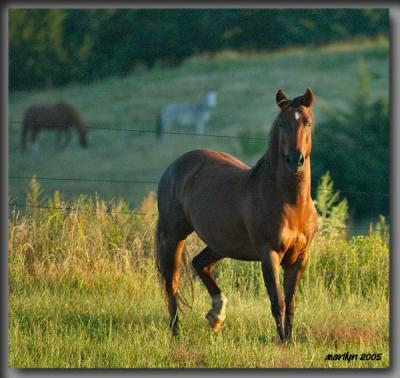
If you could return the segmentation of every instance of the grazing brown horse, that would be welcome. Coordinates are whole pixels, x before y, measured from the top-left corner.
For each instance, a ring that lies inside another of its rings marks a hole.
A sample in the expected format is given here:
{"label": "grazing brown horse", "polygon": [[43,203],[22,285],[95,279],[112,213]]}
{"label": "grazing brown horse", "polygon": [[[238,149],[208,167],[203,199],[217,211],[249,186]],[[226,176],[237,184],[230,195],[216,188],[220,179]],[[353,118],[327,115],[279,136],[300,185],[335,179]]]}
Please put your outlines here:
{"label": "grazing brown horse", "polygon": [[[35,146],[36,139],[38,134],[41,129],[46,129],[56,131],[56,145],[65,147],[70,141],[71,137],[71,128],[76,127],[79,137],[79,141],[82,147],[87,147],[87,131],[79,114],[72,106],[63,102],[61,102],[54,105],[32,105],[25,111],[23,119],[23,124],[21,140],[21,145],[22,149],[26,149],[28,134],[30,131],[30,141]],[[61,144],[62,133],[64,136],[64,142]]]}
{"label": "grazing brown horse", "polygon": [[[158,205],[159,215],[156,234],[156,257],[168,302],[171,329],[174,336],[178,332],[177,295],[179,280],[179,268],[184,250],[185,238],[195,230],[206,245],[205,249],[195,256],[192,263],[212,298],[212,307],[206,316],[215,332],[219,330],[225,318],[226,298],[216,283],[211,273],[211,268],[214,263],[226,257],[249,261],[261,261],[264,280],[271,304],[271,309],[281,341],[290,340],[295,309],[295,297],[301,275],[307,265],[310,244],[317,230],[317,215],[311,196],[311,182],[310,159],[314,118],[311,108],[314,97],[312,90],[307,89],[305,94],[290,101],[280,89],[276,95],[276,101],[281,110],[275,120],[270,133],[268,149],[255,166],[251,168],[227,153],[205,150],[196,150],[186,153],[173,162],[165,171],[160,180],[158,190]],[[279,266],[284,268],[284,299],[279,281]]]}

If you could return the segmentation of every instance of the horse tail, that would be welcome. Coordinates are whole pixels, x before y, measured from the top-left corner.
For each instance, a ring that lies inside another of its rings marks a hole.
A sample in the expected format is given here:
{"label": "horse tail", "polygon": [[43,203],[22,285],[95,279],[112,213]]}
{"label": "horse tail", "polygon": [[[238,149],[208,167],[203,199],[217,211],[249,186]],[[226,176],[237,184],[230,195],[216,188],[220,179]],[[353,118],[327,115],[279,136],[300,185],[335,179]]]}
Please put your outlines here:
{"label": "horse tail", "polygon": [[163,237],[160,226],[160,219],[158,219],[156,227],[155,236],[154,241],[155,239],[155,258],[156,268],[158,272],[160,280],[161,282],[162,280],[162,274],[165,269],[166,263],[165,258],[164,260],[160,250],[161,245],[163,242],[162,237]]}
{"label": "horse tail", "polygon": [[164,296],[167,301],[169,307],[170,298],[172,295],[172,284],[173,268],[172,264],[173,256],[172,257],[173,249],[167,247],[167,242],[164,231],[162,230],[160,216],[157,222],[155,234],[155,261],[156,269],[158,273],[158,278],[163,290]]}
{"label": "horse tail", "polygon": [[[176,334],[178,329],[178,308],[177,299],[179,298],[182,304],[191,307],[187,300],[178,293],[180,277],[179,267],[180,267],[184,253],[185,240],[180,237],[175,237],[178,235],[169,235],[165,228],[165,223],[160,215],[157,222],[155,234],[155,262],[158,273],[158,275],[168,306],[170,318],[170,327],[173,333]],[[188,274],[190,274],[186,261],[184,259],[184,266]],[[192,296],[193,294],[193,285],[190,283],[192,290]]]}
{"label": "horse tail", "polygon": [[[185,307],[193,308],[194,292],[193,279],[191,273],[188,258],[185,253],[185,241],[183,240],[177,242],[169,240],[162,227],[162,221],[159,216],[157,223],[155,234],[155,262],[159,280],[163,289],[164,295],[168,303],[171,318],[170,319],[172,329],[177,319],[177,298]],[[191,301],[187,298],[178,290],[179,282],[181,278],[185,279],[185,287],[189,287],[191,292]],[[186,276],[180,278],[179,267],[182,263]]]}
{"label": "horse tail", "polygon": [[177,243],[170,242],[162,226],[162,221],[159,216],[156,227],[155,238],[155,261],[160,281],[162,285],[165,290],[165,294],[167,294],[168,286],[172,282],[167,282],[173,279],[174,262],[175,263],[180,260],[180,256],[175,256],[178,254],[183,253],[183,250],[177,248]]}
{"label": "horse tail", "polygon": [[161,139],[163,130],[163,126],[162,122],[161,115],[159,114],[156,122],[155,131],[157,139]]}

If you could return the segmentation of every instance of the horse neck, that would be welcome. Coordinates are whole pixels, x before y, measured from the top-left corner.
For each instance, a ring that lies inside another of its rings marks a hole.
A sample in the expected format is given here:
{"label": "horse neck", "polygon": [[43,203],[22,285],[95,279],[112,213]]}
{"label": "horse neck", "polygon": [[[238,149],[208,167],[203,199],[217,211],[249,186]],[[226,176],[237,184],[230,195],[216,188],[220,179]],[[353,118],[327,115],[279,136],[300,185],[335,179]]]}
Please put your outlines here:
{"label": "horse neck", "polygon": [[304,169],[301,173],[297,174],[290,173],[287,169],[283,158],[275,151],[268,150],[265,154],[251,170],[251,176],[259,183],[259,189],[264,197],[268,198],[273,192],[277,198],[281,198],[283,203],[289,204],[301,208],[306,205],[311,196],[311,167],[310,158],[306,158]]}
{"label": "horse neck", "polygon": [[202,110],[209,110],[211,107],[208,102],[208,99],[205,97],[197,104],[199,109]]}
{"label": "horse neck", "polygon": [[85,130],[85,128],[83,124],[82,120],[78,114],[75,114],[74,116],[74,120],[73,124],[78,131],[79,133],[83,133]]}
{"label": "horse neck", "polygon": [[285,202],[299,207],[303,207],[311,197],[311,175],[310,158],[307,158],[305,162],[303,171],[297,174],[290,173],[287,169],[283,160],[284,159],[279,159],[277,168],[274,175],[274,186],[278,192],[282,193]]}

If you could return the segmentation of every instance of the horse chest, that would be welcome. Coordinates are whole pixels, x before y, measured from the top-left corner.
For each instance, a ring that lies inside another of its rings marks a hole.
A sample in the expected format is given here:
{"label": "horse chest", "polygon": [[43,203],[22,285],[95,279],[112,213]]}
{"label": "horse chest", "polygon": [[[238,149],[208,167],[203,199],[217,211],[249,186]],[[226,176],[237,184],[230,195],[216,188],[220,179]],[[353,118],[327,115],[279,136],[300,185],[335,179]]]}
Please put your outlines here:
{"label": "horse chest", "polygon": [[290,265],[294,263],[302,254],[304,250],[307,245],[307,239],[306,235],[302,232],[288,228],[284,228],[281,232],[280,239],[278,243],[278,251],[282,256],[282,264],[286,265]]}

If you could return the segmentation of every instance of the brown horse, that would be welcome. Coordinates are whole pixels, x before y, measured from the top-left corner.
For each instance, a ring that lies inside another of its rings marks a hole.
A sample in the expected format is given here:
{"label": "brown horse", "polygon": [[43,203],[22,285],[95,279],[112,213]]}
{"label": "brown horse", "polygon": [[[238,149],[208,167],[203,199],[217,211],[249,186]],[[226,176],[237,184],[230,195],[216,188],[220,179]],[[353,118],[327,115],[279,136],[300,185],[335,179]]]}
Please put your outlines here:
{"label": "brown horse", "polygon": [[[215,332],[219,330],[225,318],[226,297],[217,285],[211,273],[211,268],[214,263],[226,257],[249,261],[261,261],[264,280],[271,304],[271,309],[281,341],[290,340],[295,309],[295,297],[300,278],[307,264],[310,244],[317,230],[317,215],[311,196],[311,182],[310,159],[314,118],[311,108],[314,97],[312,90],[307,89],[304,95],[290,101],[280,89],[276,95],[276,101],[281,110],[275,120],[270,133],[268,149],[255,166],[251,168],[227,153],[205,150],[195,150],[182,155],[167,168],[160,179],[158,190],[158,205],[159,215],[156,234],[156,259],[167,297],[170,317],[170,327],[174,335],[178,333],[177,294],[179,279],[179,268],[184,250],[185,238],[195,230],[207,247],[194,258],[192,263],[212,298],[212,307],[206,316]],[[284,299],[279,281],[279,265],[284,269]]]}
{"label": "brown horse", "polygon": [[[70,141],[71,137],[71,128],[76,127],[79,137],[79,141],[82,147],[87,147],[87,131],[79,114],[72,106],[63,102],[61,102],[54,105],[32,105],[25,111],[23,119],[23,124],[21,140],[21,145],[22,149],[26,149],[28,133],[30,132],[30,141],[35,146],[36,139],[38,134],[41,129],[46,129],[56,131],[56,145],[65,147]],[[62,133],[64,136],[64,142],[61,144]]]}

